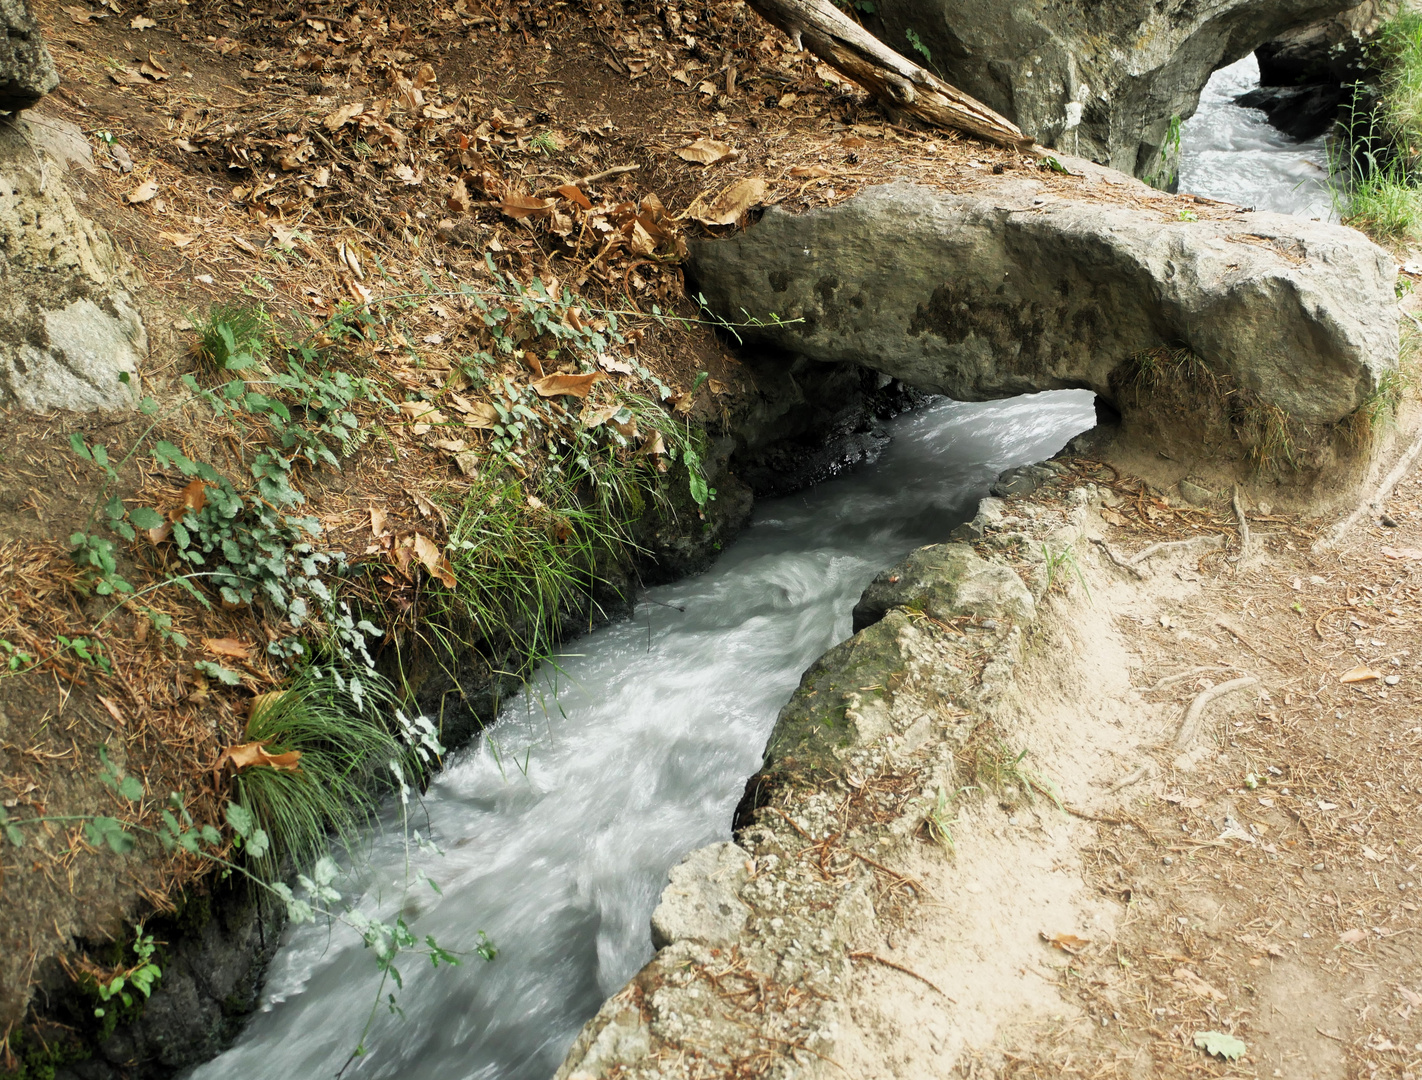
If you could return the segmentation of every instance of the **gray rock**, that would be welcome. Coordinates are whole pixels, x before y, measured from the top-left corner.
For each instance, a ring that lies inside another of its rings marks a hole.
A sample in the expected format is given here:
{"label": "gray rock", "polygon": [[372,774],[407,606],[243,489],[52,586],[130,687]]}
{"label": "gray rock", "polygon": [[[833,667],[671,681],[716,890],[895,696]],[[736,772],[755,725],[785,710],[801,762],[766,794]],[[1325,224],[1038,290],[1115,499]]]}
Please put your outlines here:
{"label": "gray rock", "polygon": [[58,86],[59,79],[52,60],[44,43],[39,26],[24,0],[0,0],[0,53],[0,111],[15,111],[29,107]]}
{"label": "gray rock", "polygon": [[1202,507],[1219,507],[1228,503],[1229,495],[1214,488],[1199,478],[1186,477],[1181,479],[1178,485],[1181,497],[1190,504]]}
{"label": "gray rock", "polygon": [[1271,125],[1296,140],[1308,140],[1324,134],[1338,122],[1340,108],[1344,102],[1346,94],[1342,84],[1281,87],[1258,87],[1236,98],[1235,103],[1243,107],[1258,109],[1264,112]]}
{"label": "gray rock", "polygon": [[1316,22],[1291,28],[1254,50],[1259,63],[1261,87],[1291,87],[1321,84],[1337,86],[1357,79],[1366,65],[1363,44],[1385,20],[1399,9],[1399,0],[1368,0]]}
{"label": "gray rock", "polygon": [[70,165],[93,169],[87,142],[75,126],[46,116],[17,119],[0,130],[0,406],[13,405],[39,413],[61,408],[79,411],[132,408],[138,400],[138,367],[148,348],[146,332],[131,291],[137,284],[136,276],[108,234],[79,211],[66,178]]}
{"label": "gray rock", "polygon": [[931,54],[931,62],[948,81],[1011,118],[1036,140],[1143,177],[1154,174],[1173,184],[1176,122],[1194,115],[1202,88],[1215,68],[1234,62],[1288,29],[1333,15],[1353,6],[1345,0],[1155,0],[1055,0],[878,0],[867,25],[891,46],[922,62],[922,51],[910,43],[911,32]]}
{"label": "gray rock", "polygon": [[670,870],[669,881],[652,916],[651,926],[653,946],[660,949],[682,941],[696,942],[712,947],[730,944],[737,939],[750,913],[738,894],[749,876],[745,864],[750,857],[746,851],[729,841],[694,850]]}
{"label": "gray rock", "polygon": [[744,320],[743,311],[768,323],[742,332],[756,343],[817,360],[858,362],[924,390],[977,401],[1048,389],[1089,387],[1123,415],[1146,415],[1150,423],[1128,423],[1120,435],[1153,458],[1157,452],[1218,458],[1205,444],[1234,441],[1229,415],[1199,416],[1129,389],[1131,366],[1152,350],[1183,345],[1262,409],[1277,408],[1298,424],[1322,431],[1357,409],[1398,361],[1394,260],[1355,230],[1273,214],[1236,215],[1228,220],[1181,221],[1132,205],[1045,198],[1037,181],[1014,180],[983,196],[954,195],[903,181],[870,189],[834,207],[796,215],[773,208],[753,227],[728,239],[696,241],[691,250],[692,270],[713,311]]}
{"label": "gray rock", "polygon": [[1017,574],[1004,565],[979,558],[967,545],[951,544],[920,548],[894,566],[880,573],[866,588],[852,614],[855,633],[879,621],[894,607],[913,607],[941,620],[965,614],[981,617],[1004,616],[1025,622],[1035,618],[1035,605],[1030,592]]}

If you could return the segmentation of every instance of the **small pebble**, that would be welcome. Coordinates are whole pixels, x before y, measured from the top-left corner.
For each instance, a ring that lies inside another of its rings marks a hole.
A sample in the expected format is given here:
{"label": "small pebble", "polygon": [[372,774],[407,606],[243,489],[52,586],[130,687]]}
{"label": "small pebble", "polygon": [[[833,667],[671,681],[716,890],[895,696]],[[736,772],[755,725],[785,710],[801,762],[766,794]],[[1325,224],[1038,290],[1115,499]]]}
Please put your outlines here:
{"label": "small pebble", "polygon": [[1170,866],[1174,863],[1173,857],[1165,856],[1162,860],[1163,865]]}
{"label": "small pebble", "polygon": [[1392,516],[1385,514],[1380,517],[1380,523],[1385,527],[1394,528],[1398,527],[1398,523]]}
{"label": "small pebble", "polygon": [[1326,868],[1324,863],[1320,862],[1313,865],[1312,869],[1316,872],[1323,872]]}
{"label": "small pebble", "polygon": [[1397,686],[1400,682],[1400,676],[1395,674],[1385,676],[1384,681],[1387,686]]}

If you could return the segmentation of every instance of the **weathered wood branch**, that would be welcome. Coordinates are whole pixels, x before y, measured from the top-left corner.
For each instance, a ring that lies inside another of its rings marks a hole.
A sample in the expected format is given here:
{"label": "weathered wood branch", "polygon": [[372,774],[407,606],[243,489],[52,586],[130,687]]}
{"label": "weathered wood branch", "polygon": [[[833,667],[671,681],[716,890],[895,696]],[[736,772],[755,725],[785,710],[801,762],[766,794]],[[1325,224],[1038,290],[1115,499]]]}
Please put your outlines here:
{"label": "weathered wood branch", "polygon": [[932,125],[964,131],[1000,145],[1027,148],[1033,144],[1013,122],[894,51],[835,7],[830,0],[747,0],[751,7],[807,50],[881,100]]}

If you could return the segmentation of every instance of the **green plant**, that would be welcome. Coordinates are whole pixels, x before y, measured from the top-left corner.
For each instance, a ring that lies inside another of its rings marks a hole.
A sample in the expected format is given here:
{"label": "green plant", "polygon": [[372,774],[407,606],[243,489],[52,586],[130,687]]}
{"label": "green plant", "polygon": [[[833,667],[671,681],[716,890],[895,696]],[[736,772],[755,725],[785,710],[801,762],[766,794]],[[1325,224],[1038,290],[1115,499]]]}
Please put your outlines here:
{"label": "green plant", "polygon": [[197,327],[197,342],[194,350],[199,360],[219,371],[240,371],[257,365],[265,355],[274,332],[274,327],[270,316],[263,307],[230,303],[213,307]]}
{"label": "green plant", "polygon": [[0,653],[3,653],[3,662],[7,671],[12,672],[17,672],[25,670],[37,663],[35,656],[19,648],[7,640],[0,639]]}
{"label": "green plant", "polygon": [[530,140],[530,148],[539,151],[546,156],[557,152],[560,148],[559,141],[551,130],[544,130],[536,133]]}
{"label": "green plant", "polygon": [[1179,211],[1177,216],[1179,221],[1188,222],[1194,222],[1198,221],[1198,214],[1193,210],[1187,208]]}
{"label": "green plant", "polygon": [[[129,989],[141,993],[144,999],[149,998],[153,987],[161,977],[162,971],[153,958],[156,948],[153,935],[145,935],[143,924],[139,923],[136,928],[132,950],[137,962],[104,981],[96,981],[95,990],[101,1002],[107,1003],[117,996],[125,1007],[130,1007],[135,1003]],[[101,1018],[105,1016],[106,1009],[101,1005],[94,1009],[94,1016]]]}
{"label": "green plant", "polygon": [[933,62],[931,51],[914,28],[906,28],[904,34],[906,39],[913,50],[923,57],[925,65],[943,77],[941,72]]}
{"label": "green plant", "polygon": [[237,769],[232,780],[233,802],[250,816],[252,830],[259,830],[269,843],[261,850],[247,849],[248,862],[264,877],[276,879],[282,858],[307,866],[326,853],[329,833],[350,850],[361,828],[368,824],[378,805],[377,775],[408,756],[380,718],[380,711],[394,707],[392,696],[383,680],[368,678],[359,706],[332,678],[332,673],[313,666],[297,674],[285,688],[254,697],[244,737],[272,756],[298,753],[300,757],[292,768],[254,767]]}
{"label": "green plant", "polygon": [[1045,541],[1041,546],[1041,552],[1045,569],[1047,589],[1050,593],[1057,581],[1062,580],[1063,567],[1072,570],[1090,601],[1091,597],[1089,586],[1072,547],[1068,546],[1055,553],[1051,552]]}
{"label": "green plant", "polygon": [[951,830],[956,821],[956,814],[952,814],[949,796],[943,788],[939,786],[934,807],[926,815],[924,826],[930,839],[942,846],[947,854],[952,856],[957,853]]}
{"label": "green plant", "polygon": [[1178,175],[1175,166],[1179,159],[1182,135],[1182,120],[1178,114],[1172,114],[1156,160],[1154,169],[1143,176],[1143,181],[1153,187],[1163,190],[1171,188],[1176,182]]}

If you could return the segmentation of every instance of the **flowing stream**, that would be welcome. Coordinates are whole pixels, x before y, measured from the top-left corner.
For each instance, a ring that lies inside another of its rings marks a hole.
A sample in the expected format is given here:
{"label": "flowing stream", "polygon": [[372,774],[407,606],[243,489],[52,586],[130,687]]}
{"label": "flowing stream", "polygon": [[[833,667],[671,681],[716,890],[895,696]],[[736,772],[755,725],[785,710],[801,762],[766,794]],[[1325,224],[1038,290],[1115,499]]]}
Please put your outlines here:
{"label": "flowing stream", "polygon": [[1299,143],[1270,125],[1263,111],[1235,105],[1235,98],[1259,85],[1259,64],[1252,54],[1213,73],[1201,96],[1197,113],[1182,125],[1179,190],[1260,209],[1329,221],[1332,215],[1326,135]]}
{"label": "flowing stream", "polygon": [[[580,638],[513,703],[478,744],[454,756],[429,789],[413,824],[428,829],[445,854],[411,853],[411,868],[438,882],[440,893],[418,884],[402,904],[413,931],[455,951],[473,951],[483,930],[500,949],[492,964],[470,956],[460,968],[432,970],[426,961],[406,961],[400,1016],[378,1009],[366,1054],[346,1076],[434,1080],[548,1080],[582,1024],[652,956],[648,921],[671,866],[690,850],[729,836],[732,812],[778,713],[811,662],[850,633],[850,611],[873,574],[919,545],[945,540],[1002,469],[1046,458],[1095,421],[1091,393],[1058,391],[984,405],[941,401],[892,422],[893,441],[878,461],[801,494],[759,503],[751,526],[705,574],[646,593],[632,617]],[[263,1005],[231,1050],[192,1073],[195,1080],[319,1080],[335,1075],[357,1040],[380,983],[371,958],[351,931],[310,925],[289,930],[265,985]],[[369,914],[393,919],[406,877],[406,849],[394,828],[374,836],[359,872],[342,887]]]}

